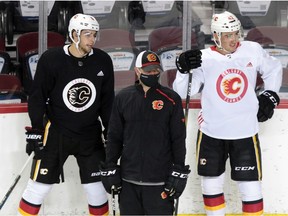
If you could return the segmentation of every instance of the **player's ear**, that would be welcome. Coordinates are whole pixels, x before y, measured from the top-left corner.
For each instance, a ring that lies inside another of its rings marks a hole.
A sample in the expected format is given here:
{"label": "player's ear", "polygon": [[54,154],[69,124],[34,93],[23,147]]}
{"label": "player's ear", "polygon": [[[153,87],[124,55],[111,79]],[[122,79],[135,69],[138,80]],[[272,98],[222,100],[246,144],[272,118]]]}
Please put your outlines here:
{"label": "player's ear", "polygon": [[74,30],[73,29],[72,34],[73,40],[76,42],[78,42],[78,36],[76,31]]}

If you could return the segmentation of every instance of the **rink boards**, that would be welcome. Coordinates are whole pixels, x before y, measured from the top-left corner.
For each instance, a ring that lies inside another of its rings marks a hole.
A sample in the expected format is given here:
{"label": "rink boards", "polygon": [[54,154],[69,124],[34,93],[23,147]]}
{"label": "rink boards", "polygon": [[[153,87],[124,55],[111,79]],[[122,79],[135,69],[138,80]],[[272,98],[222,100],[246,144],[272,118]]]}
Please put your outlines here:
{"label": "rink boards", "polygon": [[[260,129],[259,134],[262,151],[263,179],[263,188],[265,215],[288,215],[288,186],[287,182],[288,148],[288,105],[287,100],[282,100],[272,119],[264,123],[260,123]],[[15,105],[0,105],[0,138],[1,142],[0,161],[1,184],[0,189],[0,199],[2,199],[23,166],[28,157],[25,152],[25,132],[24,127],[30,125],[26,104]],[[88,210],[85,196],[83,192],[79,179],[78,169],[76,161],[73,157],[69,157],[64,167],[65,180],[64,184],[55,185],[46,199],[40,211],[40,215],[88,215]],[[197,121],[197,116],[200,109],[199,101],[193,99],[189,106],[189,111],[187,133],[187,158],[186,162],[191,166],[191,172],[186,189],[180,198],[180,202],[178,210],[179,215],[203,215],[204,212],[200,181],[199,177],[196,173],[195,152],[196,133],[198,128]],[[228,214],[233,215],[241,215],[241,204],[240,197],[236,183],[230,180],[230,168],[228,161],[226,173],[225,194]],[[0,212],[0,215],[16,215],[18,204],[29,177],[30,168],[31,162],[26,168],[23,173],[20,180]]]}

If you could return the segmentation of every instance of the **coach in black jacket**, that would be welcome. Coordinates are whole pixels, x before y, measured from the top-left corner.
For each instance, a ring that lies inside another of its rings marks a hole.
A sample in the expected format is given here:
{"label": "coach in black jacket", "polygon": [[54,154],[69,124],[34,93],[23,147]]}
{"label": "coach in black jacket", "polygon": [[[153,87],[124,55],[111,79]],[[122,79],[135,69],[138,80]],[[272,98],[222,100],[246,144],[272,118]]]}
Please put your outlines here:
{"label": "coach in black jacket", "polygon": [[[172,90],[159,84],[158,80],[162,71],[162,67],[159,58],[154,52],[148,51],[143,51],[137,56],[135,70],[139,80],[135,85],[126,88],[119,92],[115,99],[108,130],[108,139],[106,149],[106,161],[100,166],[102,181],[107,192],[119,193],[120,215],[149,215],[154,214],[169,215],[173,215],[174,198],[178,198],[182,193],[186,185],[189,172],[190,174],[189,165],[185,166],[185,160],[186,150],[185,143],[186,133],[183,109],[180,96]],[[116,165],[120,158],[120,165]]]}

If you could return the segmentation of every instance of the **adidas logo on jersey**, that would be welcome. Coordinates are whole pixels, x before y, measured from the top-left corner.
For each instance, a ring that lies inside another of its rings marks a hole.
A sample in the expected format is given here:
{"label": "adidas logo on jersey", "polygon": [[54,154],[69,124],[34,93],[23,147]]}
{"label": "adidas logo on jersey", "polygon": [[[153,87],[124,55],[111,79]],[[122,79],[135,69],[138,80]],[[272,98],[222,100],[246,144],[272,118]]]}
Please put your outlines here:
{"label": "adidas logo on jersey", "polygon": [[103,71],[99,71],[101,72],[98,72],[97,76],[104,76],[104,75]]}
{"label": "adidas logo on jersey", "polygon": [[246,66],[247,67],[253,67],[253,65],[250,61]]}

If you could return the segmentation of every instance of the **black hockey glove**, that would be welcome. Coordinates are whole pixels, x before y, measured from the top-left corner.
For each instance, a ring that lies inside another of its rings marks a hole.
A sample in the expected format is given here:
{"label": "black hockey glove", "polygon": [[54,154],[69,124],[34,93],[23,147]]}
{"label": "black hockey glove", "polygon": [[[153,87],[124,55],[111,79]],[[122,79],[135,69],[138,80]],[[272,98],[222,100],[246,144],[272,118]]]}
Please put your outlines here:
{"label": "black hockey glove", "polygon": [[259,106],[257,117],[259,122],[263,122],[266,121],[272,117],[274,113],[274,108],[279,104],[280,100],[279,96],[274,92],[269,90],[268,90],[266,91],[265,91],[261,94],[258,96]]}
{"label": "black hockey glove", "polygon": [[36,159],[40,159],[43,157],[44,153],[43,139],[44,133],[42,130],[34,129],[31,128],[33,127],[25,127],[26,131],[26,152],[29,156],[33,150],[35,154],[34,158]]}
{"label": "black hockey glove", "polygon": [[165,184],[164,190],[167,195],[176,199],[181,196],[181,195],[185,188],[186,187],[188,175],[191,171],[189,168],[189,165],[187,165],[183,167],[178,165],[174,165],[166,183]]}
{"label": "black hockey glove", "polygon": [[120,170],[120,166],[119,166],[115,164],[110,164],[106,165],[105,163],[101,162],[99,167],[101,176],[101,179],[104,187],[107,192],[107,193],[111,194],[112,188],[112,186],[115,194],[119,194],[121,191],[122,186]]}
{"label": "black hockey glove", "polygon": [[177,68],[181,73],[186,74],[192,69],[200,67],[202,62],[202,54],[200,50],[198,49],[193,49],[184,52],[180,54],[179,58],[176,58],[176,64]]}

